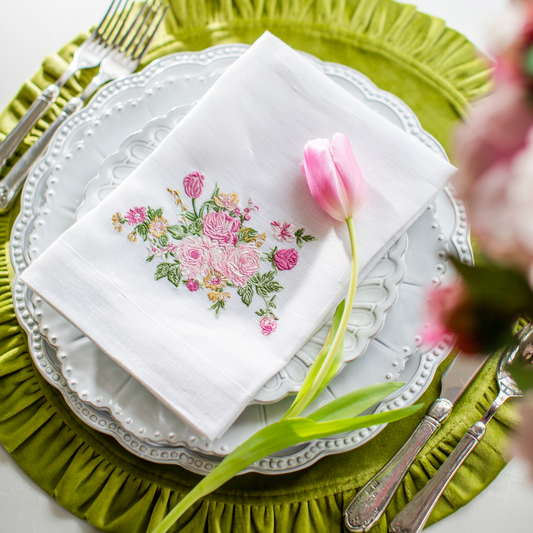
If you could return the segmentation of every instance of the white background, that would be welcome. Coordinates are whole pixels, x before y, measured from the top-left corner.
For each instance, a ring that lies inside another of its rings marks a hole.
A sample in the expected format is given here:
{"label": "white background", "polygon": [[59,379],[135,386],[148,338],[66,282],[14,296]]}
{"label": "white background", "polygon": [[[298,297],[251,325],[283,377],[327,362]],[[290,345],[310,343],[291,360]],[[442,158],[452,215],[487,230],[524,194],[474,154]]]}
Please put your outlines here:
{"label": "white background", "polygon": [[[22,82],[34,74],[45,55],[55,52],[79,33],[98,21],[106,10],[109,0],[21,0],[10,2],[3,0],[0,10],[0,70],[3,74],[0,83],[0,109],[4,108],[15,95]],[[506,531],[515,533],[532,531],[530,510],[533,505],[533,485],[527,480],[527,467],[519,460],[513,459],[492,485],[468,505],[429,529],[429,533],[470,533],[477,530],[486,533],[500,533]],[[97,533],[95,528],[71,515],[29,479],[0,444],[0,533]],[[443,18],[449,26],[463,33],[480,48],[486,51],[488,28],[507,5],[504,0],[417,0],[412,2],[422,11]]]}

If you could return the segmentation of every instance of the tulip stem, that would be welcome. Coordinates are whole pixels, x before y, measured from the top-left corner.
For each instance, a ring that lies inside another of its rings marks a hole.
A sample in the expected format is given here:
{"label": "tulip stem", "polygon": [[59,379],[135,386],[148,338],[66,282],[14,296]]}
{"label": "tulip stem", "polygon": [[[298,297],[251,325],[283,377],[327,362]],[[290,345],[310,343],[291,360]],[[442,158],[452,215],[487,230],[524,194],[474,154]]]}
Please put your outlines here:
{"label": "tulip stem", "polygon": [[344,339],[345,333],[352,310],[357,287],[358,275],[358,258],[357,241],[354,221],[352,217],[348,217],[346,221],[348,228],[350,239],[352,262],[351,277],[347,295],[343,312],[339,326],[327,355],[311,386],[302,396],[300,400],[289,409],[281,420],[298,416],[311,402],[328,374],[331,366],[334,362],[336,353]]}

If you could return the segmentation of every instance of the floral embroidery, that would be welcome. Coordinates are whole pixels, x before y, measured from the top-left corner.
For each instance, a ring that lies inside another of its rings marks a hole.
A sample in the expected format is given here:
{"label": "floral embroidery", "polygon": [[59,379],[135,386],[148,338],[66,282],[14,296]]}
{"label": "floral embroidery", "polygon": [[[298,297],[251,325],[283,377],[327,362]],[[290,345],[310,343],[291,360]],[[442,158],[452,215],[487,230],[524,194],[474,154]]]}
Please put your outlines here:
{"label": "floral embroidery", "polygon": [[167,233],[167,229],[169,224],[167,220],[161,216],[155,216],[152,220],[148,226],[148,230],[155,238],[159,239]]}
{"label": "floral embroidery", "polygon": [[287,242],[291,243],[295,241],[294,233],[297,229],[295,225],[287,221],[285,221],[282,223],[278,221],[273,221],[271,224],[272,230],[274,231],[274,235],[275,239],[281,242]]}
{"label": "floral embroidery", "polygon": [[120,212],[118,212],[112,216],[112,221],[115,229],[120,232],[122,231],[123,224],[126,223],[126,219],[123,218]]}
{"label": "floral embroidery", "polygon": [[[124,218],[119,211],[111,216],[114,228],[120,233],[125,224],[132,228],[127,238],[132,242],[137,242],[139,236],[145,243],[148,253],[147,262],[159,259],[154,275],[155,280],[166,279],[176,287],[183,285],[191,292],[207,290],[207,299],[217,317],[232,297],[231,289],[235,289],[242,302],[249,308],[257,295],[263,302],[256,312],[260,317],[259,326],[263,335],[269,335],[276,331],[278,318],[275,314],[277,293],[283,290],[283,286],[274,279],[280,271],[289,271],[297,267],[300,253],[294,248],[273,248],[261,254],[260,249],[267,240],[266,232],[261,233],[246,224],[259,209],[251,198],[241,211],[238,194],[221,192],[216,184],[212,195],[197,209],[196,200],[203,194],[205,177],[200,172],[192,172],[183,179],[183,190],[192,203],[188,207],[177,190],[167,188],[179,210],[177,214],[178,223],[173,225],[164,217],[162,208],[140,207],[130,208]],[[299,229],[289,221],[272,221],[271,226],[276,240],[281,243],[296,243],[301,249],[304,242],[316,240],[312,235],[304,235],[304,228]],[[269,262],[271,269],[261,274],[261,265]]]}
{"label": "floral embroidery", "polygon": [[238,194],[234,193],[229,194],[221,193],[213,199],[216,205],[229,211],[235,211],[238,207]]}
{"label": "floral embroidery", "polygon": [[277,322],[276,319],[269,315],[270,316],[266,316],[260,321],[260,325],[262,332],[263,335],[269,335],[273,332],[274,332],[277,326]]}
{"label": "floral embroidery", "polygon": [[142,207],[136,207],[129,210],[125,217],[127,220],[129,225],[133,227],[146,221],[147,219],[147,212],[146,208]]}

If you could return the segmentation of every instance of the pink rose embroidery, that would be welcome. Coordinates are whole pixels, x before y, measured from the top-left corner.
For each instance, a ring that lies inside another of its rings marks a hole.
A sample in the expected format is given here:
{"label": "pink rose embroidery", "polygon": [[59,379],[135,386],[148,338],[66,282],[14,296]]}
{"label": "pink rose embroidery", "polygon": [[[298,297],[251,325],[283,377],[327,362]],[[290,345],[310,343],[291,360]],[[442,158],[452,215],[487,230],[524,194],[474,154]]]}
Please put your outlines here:
{"label": "pink rose embroidery", "polygon": [[127,219],[129,226],[135,226],[144,222],[147,220],[147,209],[144,207],[134,207],[128,211],[125,217]]}
{"label": "pink rose embroidery", "polygon": [[260,267],[260,257],[259,252],[255,244],[242,244],[236,248],[232,246],[227,247],[224,254],[221,259],[216,268],[221,273],[226,277],[230,279],[234,285],[242,287],[247,283],[248,279],[259,271]]}
{"label": "pink rose embroidery", "polygon": [[237,233],[240,228],[241,221],[230,216],[224,212],[219,213],[214,211],[205,216],[203,220],[203,234],[212,240],[222,245],[231,244],[235,246],[237,243]]}
{"label": "pink rose embroidery", "polygon": [[180,268],[183,275],[192,278],[199,276],[204,276],[208,274],[212,260],[214,255],[217,256],[217,246],[212,243],[209,239],[196,236],[190,236],[181,240],[181,244],[179,249],[178,258],[181,264]]}
{"label": "pink rose embroidery", "polygon": [[274,263],[276,267],[280,270],[290,270],[294,268],[297,264],[299,257],[298,252],[294,249],[282,249],[275,252],[273,258]]}
{"label": "pink rose embroidery", "polygon": [[183,183],[186,195],[191,198],[195,199],[199,197],[202,193],[203,187],[204,176],[198,172],[195,171],[184,178]]}
{"label": "pink rose embroidery", "polygon": [[199,285],[197,280],[193,279],[189,279],[186,284],[186,287],[192,292],[194,292],[198,290],[199,289]]}
{"label": "pink rose embroidery", "polygon": [[262,334],[266,336],[269,335],[275,331],[277,327],[277,321],[271,317],[270,316],[266,316],[261,319],[260,323],[261,331],[262,329]]}

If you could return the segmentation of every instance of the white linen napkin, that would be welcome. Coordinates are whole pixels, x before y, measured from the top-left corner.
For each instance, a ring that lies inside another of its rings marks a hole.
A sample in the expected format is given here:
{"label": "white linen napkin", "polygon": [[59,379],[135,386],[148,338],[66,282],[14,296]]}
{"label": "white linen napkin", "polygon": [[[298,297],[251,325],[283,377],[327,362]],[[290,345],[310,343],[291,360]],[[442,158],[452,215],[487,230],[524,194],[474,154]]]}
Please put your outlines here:
{"label": "white linen napkin", "polygon": [[315,68],[309,61],[267,32],[231,67],[161,145],[117,190],[66,232],[21,275],[22,280],[112,357],[190,426],[210,440],[223,434],[267,380],[279,371],[325,321],[345,295],[351,262],[346,225],[333,220],[315,204],[299,167],[306,141],[316,138],[331,138],[338,130],[349,138],[367,184],[367,199],[356,219],[360,260],[360,278],[364,277],[394,242],[432,201],[454,168],[410,136],[377,115]]}

